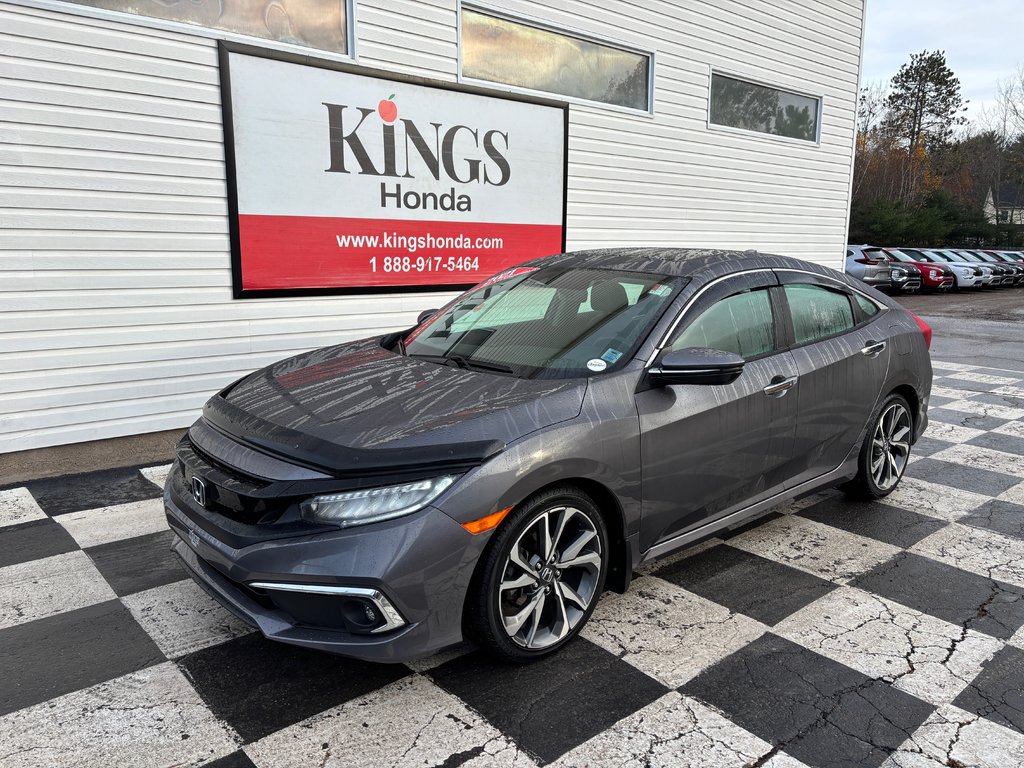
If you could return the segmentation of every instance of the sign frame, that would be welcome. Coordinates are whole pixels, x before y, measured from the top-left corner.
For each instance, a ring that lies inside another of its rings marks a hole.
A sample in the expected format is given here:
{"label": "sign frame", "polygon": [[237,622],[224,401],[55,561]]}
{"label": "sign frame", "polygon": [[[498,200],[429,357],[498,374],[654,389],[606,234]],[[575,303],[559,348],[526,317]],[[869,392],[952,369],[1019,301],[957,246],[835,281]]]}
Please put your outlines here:
{"label": "sign frame", "polygon": [[562,213],[561,218],[562,234],[561,251],[565,252],[567,236],[568,160],[569,146],[569,102],[535,96],[364,67],[349,63],[223,40],[218,40],[218,54],[228,211],[233,299],[248,299],[311,296],[432,293],[467,289],[476,283],[471,282],[406,285],[348,286],[258,289],[243,289],[242,260],[233,108],[231,93],[230,53],[234,53],[406,84],[560,109],[563,113],[563,164],[561,178]]}

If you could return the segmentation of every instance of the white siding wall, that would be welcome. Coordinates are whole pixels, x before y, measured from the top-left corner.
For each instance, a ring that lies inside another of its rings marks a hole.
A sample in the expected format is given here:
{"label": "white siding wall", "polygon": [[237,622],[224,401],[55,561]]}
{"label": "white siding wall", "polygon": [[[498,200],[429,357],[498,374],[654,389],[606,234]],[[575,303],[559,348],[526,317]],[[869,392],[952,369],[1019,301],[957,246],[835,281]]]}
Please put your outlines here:
{"label": "white siding wall", "polygon": [[[0,3],[0,452],[187,426],[209,394],[241,374],[294,352],[407,325],[421,308],[437,305],[448,294],[232,301],[222,139],[215,41],[210,37],[78,14],[75,7],[25,0],[30,5]],[[559,3],[501,0],[500,8],[657,52],[655,117],[574,104],[570,110],[569,245],[574,248],[627,243],[760,248],[838,265],[845,237],[863,0],[701,0],[690,3],[563,0]],[[356,0],[356,53],[359,64],[455,81],[458,69],[456,0]],[[820,147],[706,128],[710,67],[825,97]]]}

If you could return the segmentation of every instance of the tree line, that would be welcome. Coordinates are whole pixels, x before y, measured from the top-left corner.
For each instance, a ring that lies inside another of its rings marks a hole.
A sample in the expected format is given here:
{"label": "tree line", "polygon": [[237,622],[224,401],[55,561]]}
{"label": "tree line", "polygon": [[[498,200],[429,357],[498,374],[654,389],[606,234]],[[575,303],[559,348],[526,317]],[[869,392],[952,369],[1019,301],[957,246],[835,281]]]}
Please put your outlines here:
{"label": "tree line", "polygon": [[1024,211],[990,221],[985,201],[1004,206],[1015,204],[1018,190],[1024,202],[1024,69],[999,84],[995,105],[970,124],[965,117],[967,102],[962,98],[960,83],[947,64],[942,50],[913,54],[888,83],[873,84],[861,90],[858,106],[849,242],[893,246],[927,246],[1017,248],[1024,246]]}

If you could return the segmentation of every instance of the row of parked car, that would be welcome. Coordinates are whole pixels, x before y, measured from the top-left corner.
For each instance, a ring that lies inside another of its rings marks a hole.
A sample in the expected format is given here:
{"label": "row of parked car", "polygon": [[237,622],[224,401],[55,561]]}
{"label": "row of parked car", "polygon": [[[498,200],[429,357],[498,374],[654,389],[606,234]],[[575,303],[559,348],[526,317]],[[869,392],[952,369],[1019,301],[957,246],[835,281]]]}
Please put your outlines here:
{"label": "row of parked car", "polygon": [[878,289],[889,292],[946,291],[964,289],[1024,285],[1024,252],[1012,251],[922,248],[885,248],[866,245],[848,245],[846,252],[846,273]]}

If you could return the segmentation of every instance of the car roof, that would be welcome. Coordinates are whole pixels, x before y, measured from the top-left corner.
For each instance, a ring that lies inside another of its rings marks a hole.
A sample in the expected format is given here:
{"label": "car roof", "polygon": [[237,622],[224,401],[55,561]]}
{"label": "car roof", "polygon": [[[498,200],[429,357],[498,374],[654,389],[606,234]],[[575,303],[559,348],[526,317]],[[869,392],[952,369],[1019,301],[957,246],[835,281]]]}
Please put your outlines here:
{"label": "car roof", "polygon": [[658,247],[639,247],[635,248],[610,248],[576,251],[542,258],[527,262],[532,266],[558,266],[570,268],[584,268],[618,270],[676,276],[692,277],[708,273],[718,274],[745,269],[764,268],[786,268],[812,271],[820,274],[835,275],[835,270],[795,258],[752,251]]}

